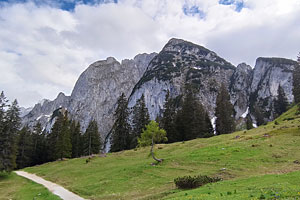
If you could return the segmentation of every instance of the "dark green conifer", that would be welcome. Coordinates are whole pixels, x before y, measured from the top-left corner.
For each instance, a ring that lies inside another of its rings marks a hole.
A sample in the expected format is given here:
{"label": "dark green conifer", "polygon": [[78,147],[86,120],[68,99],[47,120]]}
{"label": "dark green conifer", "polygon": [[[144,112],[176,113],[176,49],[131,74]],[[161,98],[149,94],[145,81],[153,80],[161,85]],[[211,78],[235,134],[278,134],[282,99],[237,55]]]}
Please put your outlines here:
{"label": "dark green conifer", "polygon": [[[16,99],[10,106],[9,106],[7,111],[4,110],[4,113],[3,120],[1,123],[2,129],[0,137],[0,167],[0,171],[5,171],[9,172],[13,170],[16,166],[16,158],[17,148],[16,144],[17,134],[20,127],[20,122],[21,120],[19,114],[20,110]],[[0,105],[1,104],[5,107],[6,99],[3,93],[1,95]]]}
{"label": "dark green conifer", "polygon": [[119,97],[117,104],[117,108],[114,114],[115,120],[115,122],[112,129],[111,144],[111,152],[115,152],[125,150],[130,148],[130,139],[129,135],[130,131],[129,119],[129,111],[127,107],[128,103],[124,93]]}
{"label": "dark green conifer", "polygon": [[97,122],[94,120],[92,120],[89,124],[89,125],[85,132],[84,137],[84,154],[86,155],[97,154],[100,152],[101,146],[101,141],[100,134],[99,134]]}
{"label": "dark green conifer", "polygon": [[235,129],[235,124],[233,114],[234,116],[234,110],[233,106],[230,101],[230,96],[224,84],[222,84],[220,88],[220,90],[217,96],[216,103],[216,109],[215,114],[217,118],[216,121],[216,133],[219,134],[224,134],[233,132]]}
{"label": "dark green conifer", "polygon": [[83,147],[83,137],[80,130],[80,123],[75,121],[76,120],[72,120],[70,127],[71,136],[72,150],[72,158],[80,157],[82,155]]}
{"label": "dark green conifer", "polygon": [[296,104],[300,103],[300,53],[299,53],[297,61],[298,61],[298,65],[295,65],[295,68],[293,74],[293,90],[294,100]]}
{"label": "dark green conifer", "polygon": [[168,142],[171,143],[179,141],[182,139],[179,133],[176,129],[176,108],[174,100],[170,96],[170,94],[169,89],[168,91],[165,98],[165,103],[164,108],[160,122],[161,127],[165,130],[167,134]]}
{"label": "dark green conifer", "polygon": [[140,136],[142,132],[146,125],[148,125],[150,121],[148,110],[145,104],[145,99],[143,94],[139,100],[138,100],[136,104],[133,108],[132,126],[131,141],[130,148],[134,148],[137,146],[138,142],[137,140]]}
{"label": "dark green conifer", "polygon": [[26,167],[31,166],[33,157],[33,140],[31,132],[28,126],[25,126],[20,130],[18,134],[17,153],[17,158],[16,160],[17,168],[21,169]]}
{"label": "dark green conifer", "polygon": [[287,101],[286,95],[282,87],[280,86],[282,85],[279,85],[278,90],[278,94],[277,98],[274,102],[274,106],[276,115],[278,116],[285,112],[287,110],[288,104],[288,99]]}

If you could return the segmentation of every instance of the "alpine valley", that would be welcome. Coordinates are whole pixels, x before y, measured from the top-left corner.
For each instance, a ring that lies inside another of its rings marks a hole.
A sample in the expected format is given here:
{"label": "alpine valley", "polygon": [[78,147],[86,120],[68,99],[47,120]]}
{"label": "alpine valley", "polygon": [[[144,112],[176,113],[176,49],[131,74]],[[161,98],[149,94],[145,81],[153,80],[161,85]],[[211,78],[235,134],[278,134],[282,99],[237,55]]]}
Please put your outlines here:
{"label": "alpine valley", "polygon": [[116,108],[117,100],[123,92],[128,99],[128,107],[133,107],[139,98],[144,94],[146,106],[149,112],[150,118],[154,119],[162,114],[166,95],[169,90],[172,98],[179,97],[183,94],[186,82],[197,88],[197,97],[209,113],[212,123],[215,118],[216,97],[222,83],[227,86],[235,112],[235,117],[238,129],[244,126],[247,116],[251,117],[254,126],[262,123],[257,118],[257,111],[261,111],[260,114],[265,122],[274,120],[274,102],[277,98],[279,84],[283,89],[289,103],[293,103],[293,71],[298,62],[282,58],[257,58],[254,68],[244,63],[235,66],[219,56],[214,52],[199,45],[179,39],[172,38],[163,48],[160,53],[140,54],[131,59],[127,59],[120,62],[112,57],[93,63],[80,75],[70,97],[60,92],[54,101],[47,100],[37,103],[29,113],[22,117],[23,125],[27,124],[31,127],[39,121],[49,131],[55,121],[55,113],[60,109],[68,110],[70,117],[80,122],[82,130],[85,130],[92,119],[98,123],[99,131],[103,140],[108,141],[111,129],[114,123],[114,112]]}

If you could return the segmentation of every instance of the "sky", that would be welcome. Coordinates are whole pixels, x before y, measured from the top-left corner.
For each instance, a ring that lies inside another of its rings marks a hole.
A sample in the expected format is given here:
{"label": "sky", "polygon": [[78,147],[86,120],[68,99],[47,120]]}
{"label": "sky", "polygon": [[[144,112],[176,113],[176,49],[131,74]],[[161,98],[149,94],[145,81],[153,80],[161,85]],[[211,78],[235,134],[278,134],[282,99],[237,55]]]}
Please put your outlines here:
{"label": "sky", "polygon": [[91,63],[112,56],[120,61],[126,58],[131,58],[140,53],[146,53],[159,52],[171,37],[179,38],[190,41],[208,48],[235,65],[244,62],[254,67],[257,57],[283,57],[295,60],[300,50],[300,0],[0,0],[0,88],[10,100],[17,99],[20,106],[30,107],[42,99],[53,99],[61,92],[70,95],[78,77]]}

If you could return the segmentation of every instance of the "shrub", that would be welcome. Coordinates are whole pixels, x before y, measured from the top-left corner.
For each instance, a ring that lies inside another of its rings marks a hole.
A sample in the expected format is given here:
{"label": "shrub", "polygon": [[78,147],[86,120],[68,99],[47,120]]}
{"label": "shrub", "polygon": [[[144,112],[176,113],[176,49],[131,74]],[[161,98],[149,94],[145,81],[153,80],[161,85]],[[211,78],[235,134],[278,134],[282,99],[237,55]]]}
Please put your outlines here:
{"label": "shrub", "polygon": [[182,189],[190,189],[199,187],[208,183],[211,183],[216,182],[222,180],[221,178],[215,177],[217,178],[211,177],[209,177],[205,175],[204,176],[200,175],[192,177],[190,176],[179,177],[175,179],[174,178],[174,182],[177,188]]}

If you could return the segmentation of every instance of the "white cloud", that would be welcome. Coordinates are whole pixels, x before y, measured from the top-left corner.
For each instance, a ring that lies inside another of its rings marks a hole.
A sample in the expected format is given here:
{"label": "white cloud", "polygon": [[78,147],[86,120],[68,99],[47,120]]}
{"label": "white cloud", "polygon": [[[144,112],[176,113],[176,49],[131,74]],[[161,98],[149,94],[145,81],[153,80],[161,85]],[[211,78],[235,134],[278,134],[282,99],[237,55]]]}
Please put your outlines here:
{"label": "white cloud", "polygon": [[[0,8],[0,68],[2,76],[0,80],[0,90],[4,90],[9,99],[17,98],[22,106],[30,106],[42,98],[54,99],[60,91],[70,94],[75,82],[80,74],[90,63],[113,55],[116,59],[131,58],[138,53],[159,51],[171,37],[181,38],[204,45],[229,61],[235,64],[245,61],[252,65],[258,56],[277,56],[291,58],[295,58],[300,48],[300,0],[244,0],[244,8],[237,13],[235,5],[220,5],[217,0],[122,0],[117,4],[106,4],[88,5],[78,4],[72,12],[64,11],[58,8],[45,5],[37,6],[33,3],[5,5]],[[205,16],[193,15],[185,15],[183,11],[184,6],[197,8]]]}

